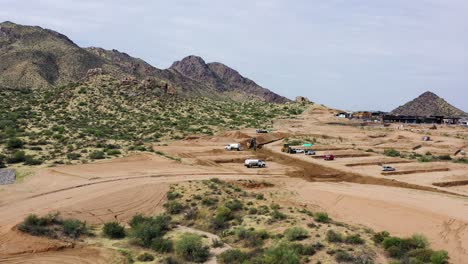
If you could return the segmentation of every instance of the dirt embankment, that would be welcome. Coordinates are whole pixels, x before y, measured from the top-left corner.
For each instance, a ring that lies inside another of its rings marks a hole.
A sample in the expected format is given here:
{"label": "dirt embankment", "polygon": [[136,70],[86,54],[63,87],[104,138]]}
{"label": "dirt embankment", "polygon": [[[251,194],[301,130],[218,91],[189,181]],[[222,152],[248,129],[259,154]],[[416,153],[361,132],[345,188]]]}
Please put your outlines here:
{"label": "dirt embankment", "polygon": [[257,150],[257,156],[263,159],[269,158],[273,160],[274,162],[289,166],[296,167],[297,169],[286,174],[289,176],[302,178],[309,181],[317,181],[321,182],[325,181],[332,182],[347,182],[363,184],[368,184],[413,189],[462,196],[464,196],[435,188],[408,183],[390,179],[386,179],[360,175],[323,166],[289,156],[266,149]]}

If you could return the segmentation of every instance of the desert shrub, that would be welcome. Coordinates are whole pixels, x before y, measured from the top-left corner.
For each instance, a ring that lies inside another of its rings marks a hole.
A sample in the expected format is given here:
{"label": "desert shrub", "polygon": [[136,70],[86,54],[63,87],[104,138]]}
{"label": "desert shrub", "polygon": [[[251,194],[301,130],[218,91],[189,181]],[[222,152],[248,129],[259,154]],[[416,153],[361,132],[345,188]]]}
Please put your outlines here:
{"label": "desert shrub", "polygon": [[[144,247],[150,247],[153,239],[157,238],[162,237],[170,230],[170,217],[165,215],[160,215],[155,217],[149,218],[143,218],[143,221],[135,224],[131,231],[133,237],[136,243]],[[141,219],[140,217],[137,218]]]}
{"label": "desert shrub", "polygon": [[327,223],[331,221],[329,220],[331,220],[326,212],[316,212],[314,216],[314,220],[321,223]]}
{"label": "desert shrub", "polygon": [[181,194],[177,192],[170,191],[168,192],[167,192],[166,196],[168,200],[174,200],[183,196]]}
{"label": "desert shrub", "polygon": [[171,240],[162,238],[163,237],[157,237],[153,239],[152,239],[150,248],[154,250],[155,251],[161,253],[166,253],[171,252],[173,248],[173,244]]}
{"label": "desert shrub", "polygon": [[230,200],[225,203],[224,206],[228,208],[232,211],[238,211],[242,209],[243,208],[243,204],[239,200],[235,199],[234,200]]}
{"label": "desert shrub", "polygon": [[106,151],[107,155],[111,155],[113,156],[122,154],[121,153],[121,151],[116,149],[111,149]]}
{"label": "desert shrub", "polygon": [[11,164],[17,163],[24,162],[26,158],[26,155],[24,151],[15,151],[11,156],[7,158],[7,162]]}
{"label": "desert shrub", "polygon": [[241,264],[248,260],[248,255],[242,251],[238,249],[229,249],[218,255],[217,258],[218,262],[224,264]]}
{"label": "desert shrub", "polygon": [[343,235],[332,230],[328,230],[326,234],[327,241],[329,242],[336,243],[340,243],[344,241]]}
{"label": "desert shrub", "polygon": [[384,151],[384,155],[391,157],[397,157],[401,155],[402,154],[398,151],[392,148],[390,149],[385,149]]}
{"label": "desert shrub", "polygon": [[275,220],[283,220],[287,218],[287,216],[281,212],[275,209],[274,209],[271,214],[272,219]]}
{"label": "desert shrub", "polygon": [[292,243],[294,244],[290,244],[290,247],[298,253],[299,255],[310,256],[314,255],[316,252],[316,247],[315,249],[314,245],[305,245],[298,243]]}
{"label": "desert shrub", "polygon": [[416,248],[421,249],[425,248],[429,246],[429,243],[427,239],[424,235],[420,234],[413,234],[410,239],[410,243],[412,247]]}
{"label": "desert shrub", "polygon": [[264,195],[260,193],[261,194],[256,194],[255,198],[258,200],[264,200]]}
{"label": "desert shrub", "polygon": [[308,231],[303,228],[299,227],[293,227],[285,230],[283,234],[284,234],[284,236],[287,240],[292,241],[302,240],[308,237]]}
{"label": "desert shrub", "polygon": [[420,248],[418,249],[414,249],[409,251],[406,255],[409,259],[415,259],[424,263],[429,263],[431,257],[434,252],[433,250],[424,248]]}
{"label": "desert shrub", "polygon": [[202,237],[196,234],[189,233],[185,233],[175,242],[175,251],[177,255],[187,261],[199,262],[203,262],[207,260],[209,256],[209,248],[203,245],[202,241]]}
{"label": "desert shrub", "polygon": [[335,260],[338,262],[349,262],[354,261],[354,257],[349,252],[342,250],[338,250],[335,255]]}
{"label": "desert shrub", "polygon": [[270,264],[299,264],[300,262],[300,257],[298,253],[292,248],[286,244],[279,244],[279,245],[269,248],[265,251],[263,258],[261,263]]}
{"label": "desert shrub", "polygon": [[250,215],[251,214],[257,214],[258,212],[258,210],[256,208],[252,207],[248,209],[250,210],[248,211]]}
{"label": "desert shrub", "polygon": [[135,214],[131,219],[129,222],[130,227],[134,228],[135,227],[140,224],[146,221],[149,221],[150,219],[150,217],[146,217],[141,214]]}
{"label": "desert shrub", "polygon": [[345,241],[344,239],[345,243],[352,244],[364,244],[365,242],[360,236],[359,234],[354,234],[346,236]]}
{"label": "desert shrub", "polygon": [[38,165],[42,164],[42,160],[36,159],[32,156],[31,155],[28,155],[24,156],[24,164],[27,165],[32,165],[30,166]]}
{"label": "desert shrub", "polygon": [[212,247],[215,248],[223,247],[224,244],[223,241],[220,240],[215,238],[216,239],[212,239]]}
{"label": "desert shrub", "polygon": [[184,210],[185,208],[186,207],[182,204],[176,201],[168,201],[168,202],[164,204],[164,206],[166,210],[169,214],[178,214]]}
{"label": "desert shrub", "polygon": [[51,234],[52,232],[47,226],[51,224],[50,218],[42,217],[38,217],[38,216],[34,214],[29,214],[21,224],[19,224],[18,229],[23,232],[27,233],[34,236],[47,236]]}
{"label": "desert shrub", "polygon": [[449,257],[447,252],[442,250],[443,251],[437,251],[432,254],[430,258],[430,262],[433,264],[444,264],[448,263],[448,261]]}
{"label": "desert shrub", "polygon": [[438,160],[447,161],[453,160],[452,159],[450,155],[441,155],[437,157]]}
{"label": "desert shrub", "polygon": [[78,160],[81,156],[81,154],[77,153],[68,153],[67,156],[68,159],[71,160]]}
{"label": "desert shrub", "polygon": [[390,236],[389,232],[385,231],[380,232],[376,233],[375,233],[372,238],[374,242],[378,244],[382,243],[385,238]]}
{"label": "desert shrub", "polygon": [[218,201],[218,199],[210,197],[204,197],[202,200],[202,204],[207,206],[211,206],[216,204]]}
{"label": "desert shrub", "polygon": [[265,231],[257,231],[253,229],[247,229],[243,227],[239,227],[235,232],[236,237],[238,240],[242,240],[243,242],[246,247],[257,247],[263,245],[263,241],[269,237],[268,233]]}
{"label": "desert shrub", "polygon": [[86,224],[84,222],[74,219],[68,219],[62,221],[63,231],[66,236],[73,238],[77,238],[84,234],[86,234],[87,230]]}
{"label": "desert shrub", "polygon": [[117,239],[124,238],[125,236],[125,229],[122,225],[117,222],[108,222],[104,224],[103,228],[103,232],[104,236],[105,236],[112,239]]}
{"label": "desert shrub", "polygon": [[94,160],[95,159],[104,159],[105,157],[105,153],[101,151],[93,151],[95,152],[91,152],[89,155],[89,158]]}
{"label": "desert shrub", "polygon": [[24,144],[24,142],[20,139],[16,138],[12,138],[7,141],[6,146],[9,149],[16,149],[23,148]]}
{"label": "desert shrub", "polygon": [[149,262],[154,260],[154,256],[151,254],[146,252],[142,254],[137,257],[137,260],[143,262]]}
{"label": "desert shrub", "polygon": [[234,216],[233,217],[232,211],[228,208],[223,206],[219,206],[221,207],[218,207],[216,214],[212,220],[212,225],[214,229],[222,229],[227,227],[228,225],[228,221],[232,220]]}

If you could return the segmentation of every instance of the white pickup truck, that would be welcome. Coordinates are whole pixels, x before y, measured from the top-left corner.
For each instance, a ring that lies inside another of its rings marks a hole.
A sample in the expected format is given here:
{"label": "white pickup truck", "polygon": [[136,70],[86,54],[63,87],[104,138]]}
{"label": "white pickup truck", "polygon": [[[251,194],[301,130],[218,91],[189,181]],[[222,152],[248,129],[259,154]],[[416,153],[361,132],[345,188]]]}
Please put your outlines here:
{"label": "white pickup truck", "polygon": [[225,150],[230,150],[228,151],[235,150],[239,151],[241,150],[241,146],[240,143],[231,143],[233,144],[229,144],[225,146]]}
{"label": "white pickup truck", "polygon": [[260,167],[261,168],[266,167],[266,163],[264,161],[256,159],[246,159],[244,163],[244,165],[248,168],[256,167]]}

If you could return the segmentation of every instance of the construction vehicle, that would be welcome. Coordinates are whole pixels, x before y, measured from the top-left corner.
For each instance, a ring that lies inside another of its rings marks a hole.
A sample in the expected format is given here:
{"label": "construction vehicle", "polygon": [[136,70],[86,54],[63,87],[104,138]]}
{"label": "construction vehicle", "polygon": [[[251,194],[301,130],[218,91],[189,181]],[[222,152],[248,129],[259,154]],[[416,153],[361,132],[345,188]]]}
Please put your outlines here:
{"label": "construction vehicle", "polygon": [[240,151],[241,149],[241,144],[239,143],[231,143],[233,144],[229,144],[225,146],[225,150],[232,151],[230,150],[235,150]]}
{"label": "construction vehicle", "polygon": [[248,139],[247,144],[248,149],[252,149],[256,151],[257,147],[257,142],[255,137],[253,138]]}
{"label": "construction vehicle", "polygon": [[326,154],[328,155],[325,155],[324,160],[329,161],[331,161],[335,159],[335,156],[330,154]]}
{"label": "construction vehicle", "polygon": [[290,153],[291,148],[289,144],[283,144],[283,147],[281,149],[282,152]]}
{"label": "construction vehicle", "polygon": [[244,165],[248,168],[257,167],[262,168],[266,167],[266,163],[264,161],[256,159],[246,159],[244,163]]}

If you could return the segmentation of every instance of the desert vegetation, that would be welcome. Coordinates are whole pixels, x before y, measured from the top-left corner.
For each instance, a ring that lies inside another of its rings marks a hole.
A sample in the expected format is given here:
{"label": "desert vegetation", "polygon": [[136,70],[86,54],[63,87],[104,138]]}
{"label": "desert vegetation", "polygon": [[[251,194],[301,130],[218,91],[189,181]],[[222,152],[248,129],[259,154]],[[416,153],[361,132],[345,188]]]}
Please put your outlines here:
{"label": "desert vegetation", "polygon": [[268,127],[274,118],[292,116],[302,113],[304,106],[300,104],[274,104],[255,101],[242,103],[228,100],[217,100],[200,97],[195,98],[144,96],[122,93],[117,88],[119,82],[108,75],[86,81],[48,89],[40,93],[29,89],[12,90],[4,89],[0,91],[0,166],[15,164],[38,165],[44,162],[57,164],[83,162],[118,156],[133,151],[153,151],[144,144],[168,140],[181,139],[189,135],[210,135],[224,129],[237,129],[245,127]]}

